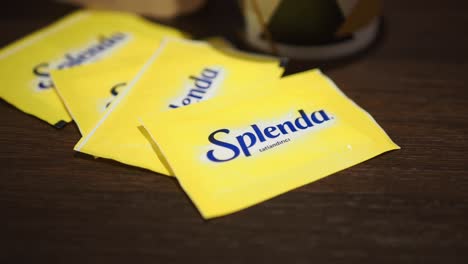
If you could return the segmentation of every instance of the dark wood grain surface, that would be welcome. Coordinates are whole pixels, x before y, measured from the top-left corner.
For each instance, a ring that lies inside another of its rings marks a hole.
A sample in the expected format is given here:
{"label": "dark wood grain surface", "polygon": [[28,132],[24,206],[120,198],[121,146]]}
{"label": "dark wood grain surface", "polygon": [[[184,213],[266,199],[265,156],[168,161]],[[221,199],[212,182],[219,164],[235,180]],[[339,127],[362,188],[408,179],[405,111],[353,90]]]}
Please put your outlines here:
{"label": "dark wood grain surface", "polygon": [[[402,149],[386,154],[232,215],[205,222],[175,180],[143,170],[104,160],[95,160],[72,150],[80,135],[74,123],[58,130],[0,101],[0,131],[0,263],[320,263],[468,263],[468,50],[468,6],[465,1],[399,1],[385,2],[385,34],[375,46],[361,56],[340,62],[321,63],[292,61],[287,69],[288,73],[305,70],[318,65],[355,101],[369,111]],[[42,1],[31,6],[24,4],[0,9],[0,45],[4,45],[45,25],[74,9],[70,6]],[[239,43],[241,20],[233,2],[212,1],[201,13],[168,22],[201,37],[220,33]]]}

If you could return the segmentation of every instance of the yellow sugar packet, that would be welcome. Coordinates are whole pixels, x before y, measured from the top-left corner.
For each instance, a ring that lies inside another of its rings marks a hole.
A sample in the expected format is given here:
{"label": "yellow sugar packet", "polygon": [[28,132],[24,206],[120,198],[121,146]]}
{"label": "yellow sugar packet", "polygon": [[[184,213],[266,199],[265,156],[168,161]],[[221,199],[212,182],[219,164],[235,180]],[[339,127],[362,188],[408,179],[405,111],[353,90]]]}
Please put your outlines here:
{"label": "yellow sugar packet", "polygon": [[224,49],[228,48],[233,49],[235,49],[234,45],[228,40],[223,37],[219,36],[213,36],[206,38],[202,39],[202,41],[206,41],[207,42],[214,47]]}
{"label": "yellow sugar packet", "polygon": [[254,96],[245,100],[237,101],[224,97],[168,112],[156,114],[149,113],[142,116],[142,122],[156,144],[183,188],[199,210],[204,218],[212,218],[235,212],[369,159],[386,151],[399,148],[386,134],[370,115],[345,96],[332,82],[317,69],[283,78],[279,81],[266,84],[272,92],[259,96]]}
{"label": "yellow sugar packet", "polygon": [[[127,164],[140,167],[164,174],[171,175],[163,163],[158,159],[150,142],[139,128],[137,117],[148,112],[156,114],[218,96],[243,97],[254,92],[253,89],[242,89],[249,84],[279,79],[284,70],[278,66],[280,60],[265,57],[253,56],[247,59],[248,55],[244,54],[239,57],[235,52],[223,51],[205,43],[185,40],[167,39],[161,45],[134,78],[112,103],[94,128],[77,143],[75,150],[99,157],[111,159]],[[256,92],[266,92],[258,88]]]}
{"label": "yellow sugar packet", "polygon": [[35,116],[59,128],[71,119],[55,91],[50,75],[51,69],[62,69],[106,59],[111,59],[117,61],[123,60],[138,52],[141,45],[151,45],[156,48],[163,36],[183,37],[183,33],[171,28],[151,23],[135,15],[117,12],[84,10],[72,13],[49,26],[30,35],[0,50],[0,77],[4,84],[0,90],[1,98],[27,113]]}
{"label": "yellow sugar packet", "polygon": [[142,66],[142,63],[134,62],[129,62],[127,59],[124,66],[122,63],[117,64],[113,62],[99,62],[84,66],[61,70],[50,71],[56,90],[72,118],[76,123],[82,135],[87,135],[102,117],[107,109],[128,84]]}
{"label": "yellow sugar packet", "polygon": [[[151,43],[143,42],[140,46],[137,51],[133,52],[131,57],[123,61],[106,60],[78,67],[69,68],[60,70],[53,70],[50,72],[55,88],[58,93],[68,112],[76,123],[82,135],[86,135],[96,124],[117,96],[126,86],[137,73],[143,65],[154,52],[156,47]],[[229,42],[224,39],[219,37],[206,39],[209,43],[217,48],[223,49],[232,47]],[[276,60],[270,60],[276,64]]]}

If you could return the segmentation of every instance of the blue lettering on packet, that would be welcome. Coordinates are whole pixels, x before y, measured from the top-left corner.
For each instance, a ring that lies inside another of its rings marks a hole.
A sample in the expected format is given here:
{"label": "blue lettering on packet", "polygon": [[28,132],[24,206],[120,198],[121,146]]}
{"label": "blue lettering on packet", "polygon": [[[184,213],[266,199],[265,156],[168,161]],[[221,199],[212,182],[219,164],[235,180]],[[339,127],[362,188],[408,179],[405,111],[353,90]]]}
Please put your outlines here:
{"label": "blue lettering on packet", "polygon": [[[75,54],[68,53],[64,55],[64,60],[60,62],[56,67],[58,69],[62,69],[69,68],[80,65],[93,60],[105,52],[110,50],[127,39],[130,35],[119,32],[117,32],[108,37],[102,36],[99,38],[98,43],[91,46]],[[44,62],[39,64],[33,68],[33,74],[39,78],[38,87],[41,90],[49,89],[55,87],[50,77],[49,70],[52,64]]]}
{"label": "blue lettering on packet", "polygon": [[125,82],[121,82],[123,83],[119,83],[113,86],[110,91],[111,97],[110,101],[107,102],[104,108],[108,108],[116,97],[118,96],[120,88],[125,86],[128,84]]}
{"label": "blue lettering on packet", "polygon": [[[298,111],[300,115],[293,121],[287,121],[273,126],[269,126],[262,129],[256,124],[251,125],[253,132],[246,132],[240,135],[235,136],[237,144],[228,143],[215,138],[216,134],[229,134],[230,130],[226,128],[219,129],[211,133],[208,137],[209,142],[219,147],[223,148],[223,152],[227,150],[232,153],[230,157],[221,158],[215,154],[215,150],[212,149],[207,152],[207,157],[210,161],[217,162],[224,162],[232,160],[238,157],[241,153],[245,156],[248,157],[252,155],[250,149],[255,146],[258,142],[264,142],[270,139],[274,139],[282,135],[292,134],[302,130],[305,130],[333,119],[325,110],[316,111],[308,115],[302,109]],[[289,137],[288,139],[276,143],[290,142]]]}
{"label": "blue lettering on packet", "polygon": [[[208,68],[204,68],[199,77],[195,76],[190,76],[189,79],[193,80],[193,85],[185,96],[180,100],[180,104],[184,106],[188,105],[194,102],[198,102],[203,99],[203,98],[211,87],[212,87],[213,83],[218,76],[221,70],[216,70]],[[177,108],[181,105],[172,104],[168,104],[170,108]]]}

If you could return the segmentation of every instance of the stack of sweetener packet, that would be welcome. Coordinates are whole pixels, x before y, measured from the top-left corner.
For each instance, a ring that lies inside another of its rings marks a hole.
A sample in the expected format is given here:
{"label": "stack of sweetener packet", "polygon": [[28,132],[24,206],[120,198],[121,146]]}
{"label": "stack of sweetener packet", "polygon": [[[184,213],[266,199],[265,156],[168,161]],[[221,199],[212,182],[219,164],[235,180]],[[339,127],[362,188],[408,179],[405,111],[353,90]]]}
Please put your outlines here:
{"label": "stack of sweetener packet", "polygon": [[56,92],[50,73],[52,69],[62,69],[74,67],[100,61],[107,61],[122,62],[135,56],[149,56],[159,44],[163,37],[169,36],[178,37],[184,37],[183,33],[177,30],[151,23],[137,16],[125,13],[83,10],[75,12],[63,18],[51,25],[28,36],[0,50],[0,76],[4,83],[0,90],[1,98],[27,113],[35,116],[53,125],[60,127],[72,120],[70,116]]}
{"label": "stack of sweetener packet", "polygon": [[[83,120],[84,126],[79,125],[84,136],[76,146],[75,150],[99,157],[112,159],[127,164],[144,168],[167,175],[172,175],[158,158],[154,154],[154,149],[139,127],[138,117],[148,111],[161,113],[197,103],[201,101],[223,96],[228,96],[234,99],[249,96],[256,88],[252,89],[251,84],[279,79],[283,71],[277,59],[253,56],[226,49],[221,50],[206,43],[179,39],[166,39],[146,62],[138,68],[127,67],[123,69],[108,63],[73,69],[53,71],[52,76],[57,85],[57,90],[64,100],[65,104],[78,124]],[[134,94],[134,87],[144,85],[135,104],[128,105],[126,98]],[[109,69],[107,73],[95,71],[97,67]],[[112,90],[119,93],[117,97],[111,96]]]}
{"label": "stack of sweetener packet", "polygon": [[399,148],[369,114],[344,95],[332,82],[317,69],[281,78],[283,70],[279,59],[237,51],[218,39],[207,41],[195,41],[187,39],[187,34],[149,22],[130,14],[96,11],[79,11],[47,28],[3,49],[0,53],[0,73],[12,89],[1,88],[1,97],[24,111],[57,126],[74,120],[83,136],[75,147],[77,151],[147,169],[164,175],[176,177],[204,218],[213,218],[235,212],[369,159],[387,151]]}

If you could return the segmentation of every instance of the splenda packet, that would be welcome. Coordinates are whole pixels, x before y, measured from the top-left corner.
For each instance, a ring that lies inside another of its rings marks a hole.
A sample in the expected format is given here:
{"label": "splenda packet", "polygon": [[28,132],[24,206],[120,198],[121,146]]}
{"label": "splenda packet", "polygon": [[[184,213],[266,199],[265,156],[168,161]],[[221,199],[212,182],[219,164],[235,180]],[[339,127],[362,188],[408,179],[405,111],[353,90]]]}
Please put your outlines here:
{"label": "splenda packet", "polygon": [[364,161],[387,151],[399,148],[370,115],[345,96],[331,81],[318,70],[314,70],[282,78],[278,81],[265,84],[271,92],[261,95],[235,101],[225,97],[212,100],[188,107],[162,113],[147,113],[142,115],[142,122],[156,144],[167,164],[204,218],[212,218],[235,212]]}
{"label": "splenda packet", "polygon": [[[148,42],[141,41],[137,50],[131,52],[127,59],[120,61],[110,60],[106,60],[86,65],[58,70],[52,70],[50,73],[56,90],[68,112],[76,123],[82,135],[88,134],[102,116],[110,105],[123,90],[157,48],[152,41]],[[222,38],[217,37],[207,39],[208,43],[218,49],[231,48],[231,44]]]}

